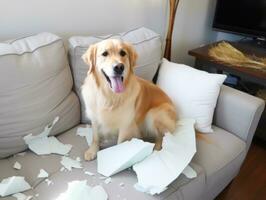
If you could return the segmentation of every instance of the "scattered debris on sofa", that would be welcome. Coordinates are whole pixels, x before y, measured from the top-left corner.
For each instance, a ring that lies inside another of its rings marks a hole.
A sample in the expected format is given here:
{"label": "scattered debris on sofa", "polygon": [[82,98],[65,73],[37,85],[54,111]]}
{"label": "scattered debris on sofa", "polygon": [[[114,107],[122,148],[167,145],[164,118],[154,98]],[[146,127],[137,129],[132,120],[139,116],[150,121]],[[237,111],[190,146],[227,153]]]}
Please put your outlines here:
{"label": "scattered debris on sofa", "polygon": [[45,181],[47,184],[49,186],[54,184],[53,181],[47,178],[46,180],[45,178]]}
{"label": "scattered debris on sofa", "polygon": [[87,171],[83,172],[87,175],[92,176],[96,175],[95,174],[89,171]]}
{"label": "scattered debris on sofa", "polygon": [[91,187],[87,185],[87,181],[85,180],[83,181],[73,181],[69,183],[68,184],[68,188],[66,192],[60,194],[58,198],[55,199],[58,200],[67,200],[82,199],[103,200],[107,200],[108,198],[108,196],[102,186],[98,185],[94,187]]}
{"label": "scattered debris on sofa", "polygon": [[22,193],[15,193],[17,194],[13,194],[12,197],[16,198],[18,200],[29,200],[33,198],[33,196],[28,196]]}
{"label": "scattered debris on sofa", "polygon": [[45,178],[49,177],[48,171],[47,173],[44,169],[40,169],[40,171],[37,177],[38,178]]}
{"label": "scattered debris on sofa", "polygon": [[21,156],[25,156],[26,154],[26,152],[21,152],[16,154],[15,153],[14,157]]}
{"label": "scattered debris on sofa", "polygon": [[125,187],[125,184],[122,182],[118,185],[123,188]]}
{"label": "scattered debris on sofa", "polygon": [[13,176],[2,180],[0,184],[0,196],[4,197],[10,195],[21,192],[31,189],[31,187],[28,182],[26,182],[24,177],[20,176]]}
{"label": "scattered debris on sofa", "polygon": [[77,161],[77,159],[75,160],[69,157],[63,156],[61,160],[61,164],[68,170],[71,171],[73,167],[74,168],[82,168],[81,161],[80,163],[79,158]]}
{"label": "scattered debris on sofa", "polygon": [[[133,168],[137,175],[138,181],[134,186],[136,190],[153,195],[162,193],[182,172],[188,178],[195,178],[198,174],[188,165],[196,151],[194,126],[195,120],[184,119],[177,122],[177,129],[174,134],[167,133],[163,139],[162,151],[153,151],[154,144],[136,138],[102,150],[97,153],[97,172],[105,176],[97,177],[107,185],[112,182],[111,176],[123,170]],[[81,158],[73,159],[67,156],[73,145],[66,145],[60,142],[53,136],[49,136],[50,132],[55,124],[60,118],[56,117],[52,124],[48,125],[40,135],[35,136],[29,135],[24,137],[25,142],[28,144],[30,149],[38,155],[44,155],[54,153],[62,155],[60,163],[63,165],[60,169],[61,172],[66,171],[72,171],[72,168],[82,169]],[[87,185],[87,181],[73,181],[68,183],[68,188],[66,192],[61,194],[57,200],[77,199],[81,196],[99,200],[103,200],[107,199],[107,194],[101,186],[91,187]],[[25,181],[24,177],[17,177],[13,176],[3,180],[0,184],[0,196],[6,196],[11,195],[20,200],[28,200],[33,197],[20,193],[32,187]],[[92,129],[89,125],[85,128],[77,128],[77,135],[85,137],[89,145],[92,139]],[[50,174],[41,168],[37,178],[44,178],[48,186],[55,184],[48,178]],[[16,161],[12,167],[18,170],[22,168],[21,164]],[[84,174],[95,177],[95,174],[84,169]],[[126,185],[122,182],[117,185],[123,189]],[[22,157],[25,153],[23,151]]]}
{"label": "scattered debris on sofa", "polygon": [[88,145],[89,146],[91,145],[93,137],[92,127],[90,125],[86,125],[86,127],[80,127],[78,128],[76,133],[78,136],[85,137]]}
{"label": "scattered debris on sofa", "polygon": [[108,184],[112,182],[112,181],[111,177],[107,177],[104,181],[105,184]]}
{"label": "scattered debris on sofa", "polygon": [[147,142],[143,142],[145,141],[138,139],[134,138],[130,141],[127,141],[117,145],[102,150],[97,153],[97,172],[105,176],[110,176],[115,174],[125,169],[130,167],[136,163],[141,161],[146,157],[151,154],[153,150],[154,144]]}
{"label": "scattered debris on sofa", "polygon": [[53,127],[59,119],[59,117],[56,117],[52,123],[52,124],[46,126],[43,132],[40,134],[36,136],[34,136],[31,134],[28,135],[24,137],[25,142],[32,151],[38,155],[46,155],[54,153],[54,154],[67,155],[71,149],[72,147],[72,145],[68,144],[64,144],[60,142],[57,138],[53,136],[49,136],[50,133]]}
{"label": "scattered debris on sofa", "polygon": [[183,171],[188,165],[196,152],[196,146],[194,126],[195,120],[185,119],[177,121],[177,128],[174,134],[166,133],[163,139],[162,150],[158,151],[155,151],[143,161],[134,165],[133,170],[137,173],[138,183],[134,185],[137,190],[148,193],[152,195],[160,193],[167,189],[167,186],[175,180]]}
{"label": "scattered debris on sofa", "polygon": [[22,166],[21,165],[20,163],[16,161],[13,166],[14,169],[20,170]]}
{"label": "scattered debris on sofa", "polygon": [[184,174],[187,178],[191,179],[196,177],[197,175],[196,171],[189,165],[183,170],[182,174]]}
{"label": "scattered debris on sofa", "polygon": [[[138,177],[138,183],[134,185],[137,190],[154,195],[163,192],[171,182],[172,182],[183,172],[187,177],[192,178],[196,177],[196,172],[190,167],[188,165],[196,151],[195,135],[194,126],[195,120],[186,119],[178,121],[177,125],[177,129],[174,134],[167,133],[163,139],[163,146],[161,151],[153,151],[154,144],[137,139],[133,139],[112,147],[99,151],[97,155],[97,172],[105,176],[110,176],[132,166]],[[158,176],[154,176],[154,174],[161,174]]]}

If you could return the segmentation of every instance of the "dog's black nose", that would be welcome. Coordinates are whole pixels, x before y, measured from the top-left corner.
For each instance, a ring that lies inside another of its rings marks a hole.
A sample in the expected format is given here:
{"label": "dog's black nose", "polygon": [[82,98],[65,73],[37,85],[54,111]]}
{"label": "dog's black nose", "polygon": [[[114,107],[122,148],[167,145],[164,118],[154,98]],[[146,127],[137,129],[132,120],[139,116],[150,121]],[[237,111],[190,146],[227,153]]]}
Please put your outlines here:
{"label": "dog's black nose", "polygon": [[117,64],[114,68],[114,70],[117,75],[121,75],[123,73],[124,69],[124,65],[121,63]]}

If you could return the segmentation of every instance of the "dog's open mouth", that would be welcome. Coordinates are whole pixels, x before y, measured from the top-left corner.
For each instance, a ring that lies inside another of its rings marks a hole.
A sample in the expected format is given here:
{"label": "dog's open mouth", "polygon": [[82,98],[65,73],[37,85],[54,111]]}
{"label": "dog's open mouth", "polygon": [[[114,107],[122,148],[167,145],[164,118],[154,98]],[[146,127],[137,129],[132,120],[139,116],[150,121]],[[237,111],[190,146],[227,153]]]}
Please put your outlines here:
{"label": "dog's open mouth", "polygon": [[113,92],[117,93],[121,93],[124,91],[123,78],[124,80],[123,76],[119,75],[115,76],[112,77],[107,75],[104,71],[105,70],[101,70],[104,75],[106,79],[109,84],[109,85]]}

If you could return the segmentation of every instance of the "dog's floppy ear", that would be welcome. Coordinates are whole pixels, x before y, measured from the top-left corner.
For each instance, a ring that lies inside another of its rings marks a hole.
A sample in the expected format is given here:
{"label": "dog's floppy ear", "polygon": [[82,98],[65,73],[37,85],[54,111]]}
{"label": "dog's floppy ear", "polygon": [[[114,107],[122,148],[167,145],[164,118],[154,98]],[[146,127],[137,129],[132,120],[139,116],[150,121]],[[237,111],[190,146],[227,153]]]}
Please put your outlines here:
{"label": "dog's floppy ear", "polygon": [[90,45],[90,46],[87,51],[83,54],[82,58],[85,63],[89,66],[88,73],[89,73],[95,68],[96,62],[96,45]]}
{"label": "dog's floppy ear", "polygon": [[129,43],[126,42],[127,49],[129,56],[130,64],[131,68],[135,67],[136,65],[136,61],[138,56],[136,51],[133,45]]}

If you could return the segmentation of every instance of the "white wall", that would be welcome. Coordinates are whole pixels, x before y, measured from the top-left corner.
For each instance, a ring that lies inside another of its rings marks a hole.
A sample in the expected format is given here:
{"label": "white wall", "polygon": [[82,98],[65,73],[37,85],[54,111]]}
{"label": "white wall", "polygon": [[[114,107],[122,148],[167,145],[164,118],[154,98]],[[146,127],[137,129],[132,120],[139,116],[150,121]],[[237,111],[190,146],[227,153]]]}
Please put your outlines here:
{"label": "white wall", "polygon": [[[99,35],[126,31],[137,27],[144,26],[150,28],[164,36],[167,19],[167,0],[0,0],[0,41],[32,34],[44,31],[55,33],[66,38],[72,35]],[[180,0],[180,4],[177,13],[173,38],[172,61],[193,65],[194,59],[186,53],[188,50],[217,39],[230,38],[230,35],[222,34],[212,31],[211,26],[213,18],[216,0]]]}
{"label": "white wall", "polygon": [[213,0],[181,0],[178,8],[176,17],[174,34],[173,35],[173,45],[172,60],[176,62],[186,63],[192,65],[194,61],[193,57],[188,55],[188,50],[195,48],[201,45],[215,40],[217,34],[211,30],[211,26],[214,13],[215,1]]}
{"label": "white wall", "polygon": [[72,35],[85,35],[106,34],[122,32],[136,27],[145,26],[152,29],[161,34],[164,34],[164,30],[167,12],[167,0],[0,0],[0,41],[16,37],[19,37],[44,31],[48,32],[52,32],[65,37]]}

